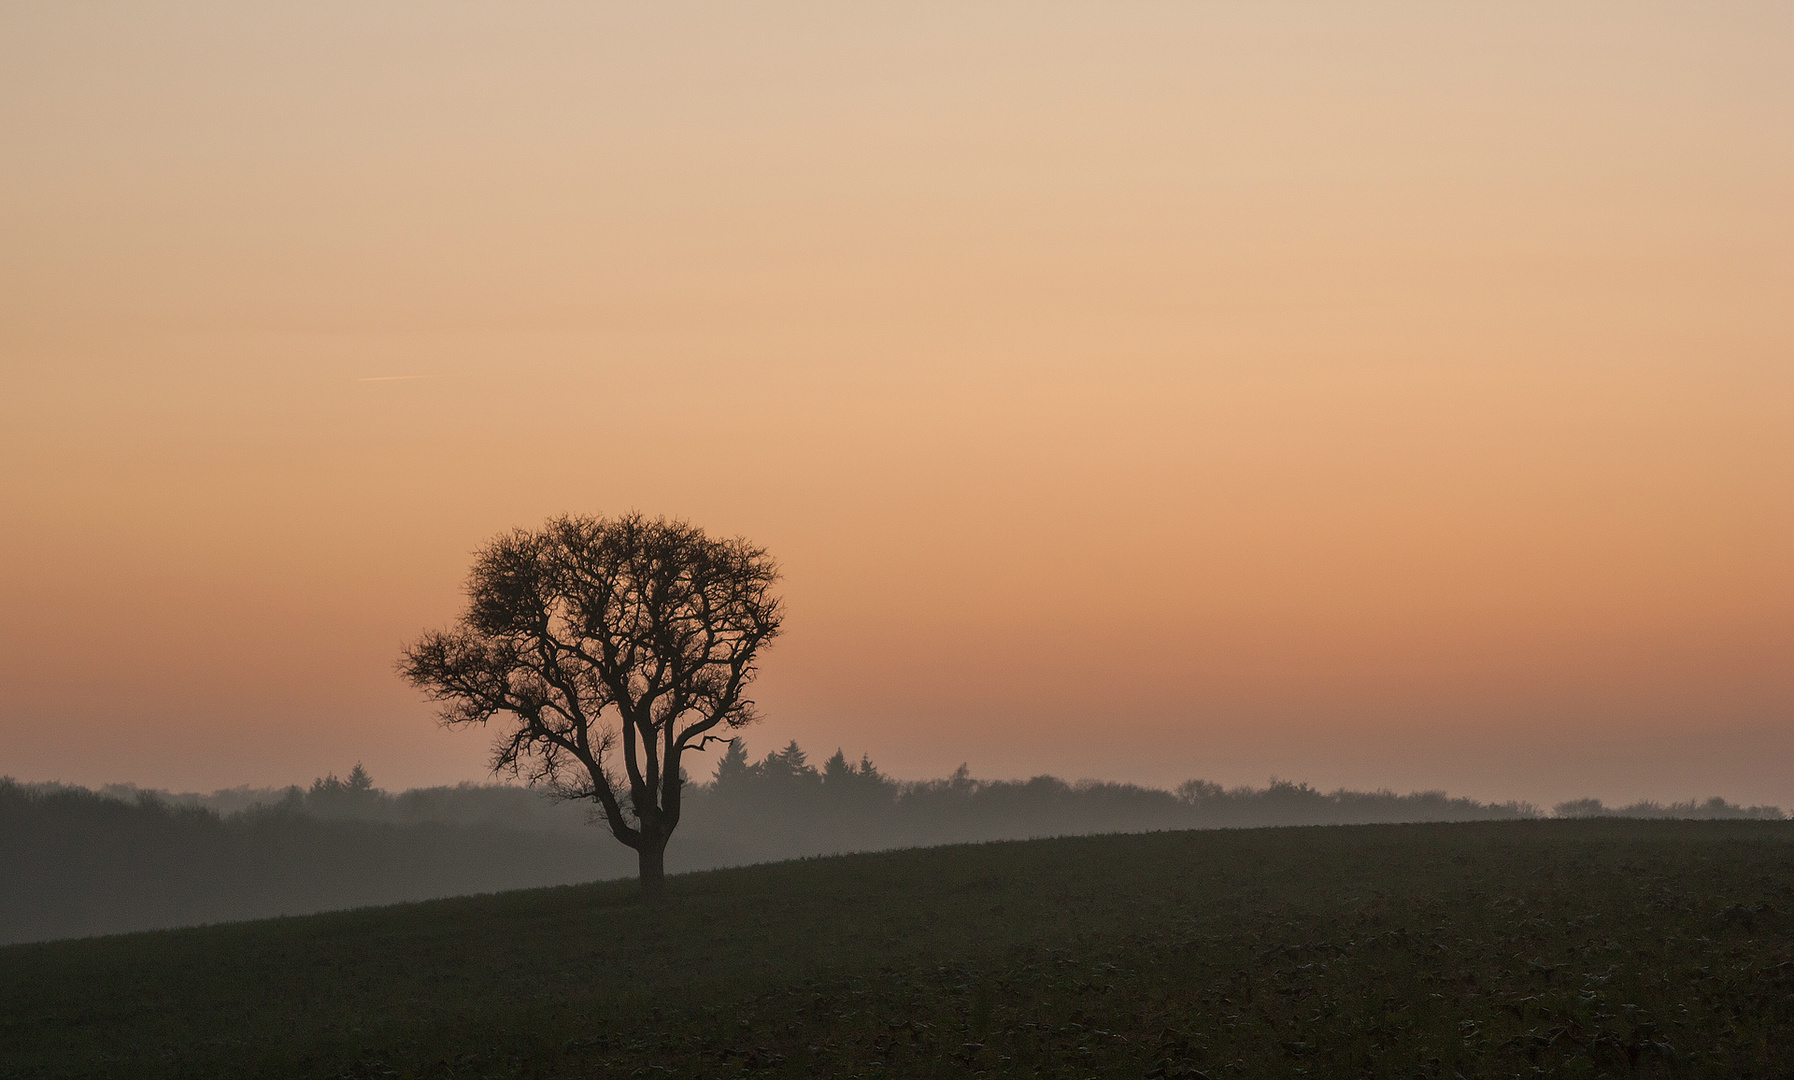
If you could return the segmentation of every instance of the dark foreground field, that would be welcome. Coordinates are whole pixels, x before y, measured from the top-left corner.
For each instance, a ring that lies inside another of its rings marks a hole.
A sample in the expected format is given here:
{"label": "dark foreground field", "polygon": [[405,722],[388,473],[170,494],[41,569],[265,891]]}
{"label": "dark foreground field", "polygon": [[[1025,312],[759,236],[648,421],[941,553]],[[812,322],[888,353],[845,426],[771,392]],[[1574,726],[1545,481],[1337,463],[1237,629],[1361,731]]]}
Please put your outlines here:
{"label": "dark foreground field", "polygon": [[1067,1077],[1414,1076],[1794,1077],[1794,824],[1746,822],[1538,821],[1164,833],[992,844],[823,859],[677,877],[663,909],[643,909],[627,884],[571,887],[234,925],[0,949],[0,1077],[944,1076],[976,1074]]}

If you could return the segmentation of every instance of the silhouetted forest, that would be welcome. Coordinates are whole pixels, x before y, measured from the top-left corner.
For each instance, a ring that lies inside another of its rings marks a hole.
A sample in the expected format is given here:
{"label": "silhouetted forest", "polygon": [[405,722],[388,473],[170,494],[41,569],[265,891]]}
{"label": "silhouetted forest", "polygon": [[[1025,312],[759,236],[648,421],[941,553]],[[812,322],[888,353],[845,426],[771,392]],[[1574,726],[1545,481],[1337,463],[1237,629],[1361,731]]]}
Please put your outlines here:
{"label": "silhouetted forest", "polygon": [[1777,806],[1739,806],[1716,796],[1703,802],[1689,801],[1663,804],[1653,801],[1641,801],[1623,807],[1608,808],[1598,799],[1589,798],[1558,803],[1554,808],[1554,816],[1561,818],[1596,818],[1600,817],[1646,819],[1729,820],[1747,819],[1756,820],[1782,820],[1785,816]]}
{"label": "silhouetted forest", "polygon": [[[525,787],[468,784],[385,793],[359,765],[345,778],[321,777],[308,788],[232,789],[201,796],[114,786],[100,789],[0,781],[0,943],[235,920],[629,876],[635,869],[635,853],[615,842],[582,804],[554,802]],[[683,821],[668,852],[669,870],[692,870],[819,854],[1037,836],[1198,828],[1487,820],[1546,816],[1530,803],[1491,804],[1434,793],[1324,791],[1278,780],[1263,788],[1230,788],[1194,779],[1171,791],[1114,783],[1069,783],[1046,775],[1023,781],[974,780],[963,767],[945,780],[901,781],[882,774],[865,756],[855,763],[838,751],[818,768],[795,743],[753,761],[740,740],[729,745],[708,782],[688,784]],[[1781,818],[1775,807],[1742,807],[1716,798],[1704,803],[1641,803],[1613,811],[1590,799],[1558,805],[1555,816]]]}

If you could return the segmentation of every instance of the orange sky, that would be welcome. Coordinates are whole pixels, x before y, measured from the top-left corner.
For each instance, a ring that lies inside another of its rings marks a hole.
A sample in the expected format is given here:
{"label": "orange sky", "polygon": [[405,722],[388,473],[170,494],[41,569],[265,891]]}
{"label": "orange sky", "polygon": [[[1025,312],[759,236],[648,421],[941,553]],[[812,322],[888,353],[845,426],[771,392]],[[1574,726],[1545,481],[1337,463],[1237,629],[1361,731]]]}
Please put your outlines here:
{"label": "orange sky", "polygon": [[1448,789],[1485,798],[1731,798],[1794,807],[1794,29],[1787,4],[1286,4],[305,5],[286,11],[219,3],[164,12],[56,2],[0,8],[0,775],[197,788],[300,781],[362,761],[385,787],[480,778],[485,739],[441,732],[391,667],[401,643],[454,615],[470,551],[492,533],[561,512],[670,514],[766,544],[785,566],[789,632],[767,659],[752,745],[866,752],[898,775],[1030,775]]}

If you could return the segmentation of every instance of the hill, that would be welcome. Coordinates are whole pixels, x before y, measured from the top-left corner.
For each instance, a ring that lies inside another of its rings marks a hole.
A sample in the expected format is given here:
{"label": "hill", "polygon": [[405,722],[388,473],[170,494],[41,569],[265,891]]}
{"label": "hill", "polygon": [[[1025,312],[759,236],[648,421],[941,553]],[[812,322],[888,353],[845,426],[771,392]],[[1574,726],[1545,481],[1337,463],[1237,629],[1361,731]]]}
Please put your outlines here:
{"label": "hill", "polygon": [[[174,794],[119,785],[95,791],[55,784],[23,785],[0,777],[0,876],[0,944],[257,918],[633,876],[636,856],[589,822],[591,805],[551,801],[537,791],[512,786],[464,784],[387,794],[358,765],[346,781],[321,777],[309,787]],[[1278,781],[1260,790],[1190,781],[1174,792],[1125,784],[978,780],[962,771],[944,780],[900,782],[883,775],[867,760],[851,765],[839,751],[822,769],[811,766],[795,743],[753,764],[736,741],[710,782],[687,787],[684,819],[669,851],[669,869],[689,871],[823,854],[1042,836],[1202,827],[1467,820],[1537,816],[1524,804],[1487,804],[1434,792],[1324,792]]]}
{"label": "hill", "polygon": [[641,907],[630,884],[613,882],[277,920],[0,948],[0,1077],[765,1076],[1131,1076],[1783,1076],[1794,1037],[1794,824],[1595,820],[1173,832],[998,843],[827,858],[677,876],[663,908]]}

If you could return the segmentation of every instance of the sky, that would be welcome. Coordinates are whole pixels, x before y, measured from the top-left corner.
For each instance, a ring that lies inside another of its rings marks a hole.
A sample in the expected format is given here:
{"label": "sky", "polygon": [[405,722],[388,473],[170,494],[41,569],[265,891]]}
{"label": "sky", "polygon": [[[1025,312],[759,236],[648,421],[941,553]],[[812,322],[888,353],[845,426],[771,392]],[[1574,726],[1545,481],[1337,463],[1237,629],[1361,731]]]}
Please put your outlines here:
{"label": "sky", "polygon": [[563,513],[668,515],[766,546],[782,566],[787,630],[765,658],[748,748],[864,753],[895,776],[973,775],[1435,789],[1486,799],[1728,799],[1794,808],[1794,24],[1787,3],[865,3],[118,5],[20,0],[0,8],[0,775],[194,790],[300,782],[362,762],[384,788],[484,779],[489,735],[443,731],[393,667],[404,644],[456,617],[472,552],[494,534]]}

